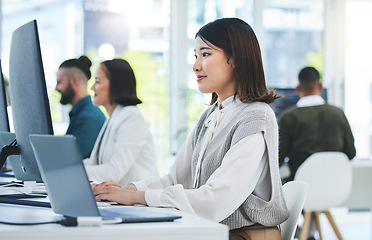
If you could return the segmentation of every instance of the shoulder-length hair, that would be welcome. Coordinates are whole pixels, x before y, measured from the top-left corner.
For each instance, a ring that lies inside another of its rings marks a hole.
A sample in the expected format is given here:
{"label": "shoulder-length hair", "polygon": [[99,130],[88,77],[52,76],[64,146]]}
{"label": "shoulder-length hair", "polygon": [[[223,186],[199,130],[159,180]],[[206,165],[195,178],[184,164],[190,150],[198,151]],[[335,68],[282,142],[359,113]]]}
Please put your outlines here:
{"label": "shoulder-length hair", "polygon": [[[238,97],[243,102],[261,102],[270,103],[279,98],[276,94],[274,90],[268,90],[266,86],[265,78],[262,61],[261,53],[259,44],[255,34],[251,27],[245,22],[237,18],[222,18],[209,23],[204,26],[196,33],[195,38],[199,37],[207,44],[211,44],[222,49],[227,57],[228,64],[231,58],[234,63],[233,77],[236,82],[235,92],[234,97]],[[213,92],[211,103],[212,105],[217,99],[217,94]]]}
{"label": "shoulder-length hair", "polygon": [[108,60],[100,63],[100,65],[110,82],[110,103],[116,103],[124,106],[135,105],[142,103],[142,101],[137,97],[136,86],[136,79],[133,70],[130,65],[126,60],[122,59],[111,59],[113,60]]}

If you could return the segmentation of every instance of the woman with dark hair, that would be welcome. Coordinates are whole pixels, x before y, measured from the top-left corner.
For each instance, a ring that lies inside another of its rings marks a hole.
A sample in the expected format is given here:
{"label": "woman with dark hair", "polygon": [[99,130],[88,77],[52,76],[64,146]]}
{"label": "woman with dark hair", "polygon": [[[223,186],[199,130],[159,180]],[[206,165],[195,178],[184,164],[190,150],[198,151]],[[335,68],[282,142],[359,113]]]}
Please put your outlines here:
{"label": "woman with dark hair", "polygon": [[108,200],[130,205],[137,203],[160,207],[172,207],[228,225],[230,229],[230,239],[281,239],[278,225],[285,221],[289,215],[283,194],[278,165],[278,129],[274,111],[267,105],[278,98],[274,92],[268,90],[266,86],[259,44],[253,31],[248,24],[238,18],[223,18],[207,24],[197,32],[195,43],[195,63],[193,67],[200,92],[212,94],[211,105],[202,115],[194,130],[180,151],[168,175],[132,183],[123,187],[111,181],[92,186],[97,200]]}
{"label": "woman with dark hair", "polygon": [[158,176],[154,145],[151,133],[140,111],[136,105],[141,103],[136,94],[136,81],[134,73],[128,62],[122,59],[113,59],[101,63],[96,71],[95,82],[91,89],[95,91],[94,98],[94,104],[104,106],[109,116],[102,128],[98,136],[90,157],[84,160],[84,162],[89,178],[97,181],[115,181],[121,184],[126,184],[146,178],[150,176]]}

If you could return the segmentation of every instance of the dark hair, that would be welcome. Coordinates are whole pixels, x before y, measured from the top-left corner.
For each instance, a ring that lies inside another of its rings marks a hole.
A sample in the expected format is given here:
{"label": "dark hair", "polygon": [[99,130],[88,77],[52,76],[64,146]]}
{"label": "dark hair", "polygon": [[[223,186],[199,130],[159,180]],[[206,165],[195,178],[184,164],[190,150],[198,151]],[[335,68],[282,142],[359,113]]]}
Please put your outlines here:
{"label": "dark hair", "polygon": [[[238,96],[242,102],[257,102],[255,101],[270,103],[274,101],[278,98],[274,90],[269,91],[266,86],[260,48],[258,41],[254,32],[250,26],[245,22],[237,18],[222,18],[209,23],[204,26],[196,33],[195,38],[199,36],[207,44],[211,44],[222,49],[228,58],[227,62],[229,63],[230,59],[233,59],[235,67],[233,71],[233,76],[236,81],[235,93],[234,97]],[[212,97],[211,104],[217,100],[217,94],[213,92]]]}
{"label": "dark hair", "polygon": [[136,88],[136,79],[133,70],[130,65],[126,60],[122,59],[113,59],[105,61],[100,64],[102,68],[110,82],[110,102],[115,103],[126,106],[131,105],[137,105],[143,102],[137,97]]}
{"label": "dark hair", "polygon": [[81,70],[87,78],[88,80],[91,78],[91,74],[90,67],[92,66],[92,62],[90,60],[87,56],[81,55],[77,60],[76,58],[67,60],[62,63],[59,67],[60,69],[61,67],[70,68],[75,67]]}
{"label": "dark hair", "polygon": [[299,82],[299,86],[301,90],[306,91],[312,91],[317,85],[317,84],[320,80],[320,75],[318,71],[313,67],[304,67],[299,73],[298,78]]}

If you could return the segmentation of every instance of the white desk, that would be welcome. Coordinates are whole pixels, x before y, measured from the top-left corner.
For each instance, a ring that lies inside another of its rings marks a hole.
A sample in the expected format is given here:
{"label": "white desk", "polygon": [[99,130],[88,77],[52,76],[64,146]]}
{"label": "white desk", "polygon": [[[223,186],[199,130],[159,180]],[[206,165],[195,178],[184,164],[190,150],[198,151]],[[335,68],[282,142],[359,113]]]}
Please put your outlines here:
{"label": "white desk", "polygon": [[346,207],[350,209],[372,209],[372,160],[354,160],[350,162],[352,167],[352,187],[351,192],[348,198],[341,206]]}
{"label": "white desk", "polygon": [[[182,215],[182,219],[178,219],[173,222],[147,223],[138,223],[110,225],[103,225],[100,227],[65,227],[57,224],[53,224],[30,226],[13,226],[0,224],[0,239],[23,240],[41,240],[45,239],[62,240],[68,239],[91,240],[97,239],[112,240],[149,240],[147,239],[157,240],[228,240],[228,226],[210,221],[185,213],[172,209],[165,209],[151,208],[151,210],[168,212]],[[36,222],[52,221],[57,219],[60,215],[55,214],[51,209],[47,208],[33,207],[17,205],[0,204],[0,221],[17,222],[25,222],[29,221]]]}

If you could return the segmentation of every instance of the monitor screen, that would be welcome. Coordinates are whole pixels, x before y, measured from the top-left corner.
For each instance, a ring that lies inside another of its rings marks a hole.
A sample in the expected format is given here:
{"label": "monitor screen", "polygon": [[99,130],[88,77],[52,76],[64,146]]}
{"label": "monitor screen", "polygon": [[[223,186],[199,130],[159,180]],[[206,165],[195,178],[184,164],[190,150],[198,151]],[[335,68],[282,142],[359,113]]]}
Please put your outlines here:
{"label": "monitor screen", "polygon": [[4,78],[2,72],[1,63],[1,59],[0,62],[0,131],[3,132],[9,132],[10,130],[8,115],[7,108],[7,99],[5,85]]}
{"label": "monitor screen", "polygon": [[[291,107],[295,106],[298,100],[299,100],[299,96],[296,91],[295,88],[274,88],[278,96],[282,96],[283,97],[276,100],[276,101],[270,104],[270,105],[274,111],[277,118],[279,118],[280,114],[284,111]],[[322,93],[321,95],[326,102],[327,100],[327,89],[324,88]]]}
{"label": "monitor screen", "polygon": [[49,100],[48,98],[45,79],[39,40],[37,24],[36,19],[20,27],[13,32],[11,40],[9,63],[10,95],[14,128],[20,153],[21,162],[25,172],[40,175],[36,160],[29,140],[29,134],[53,134],[53,130],[50,112]]}

